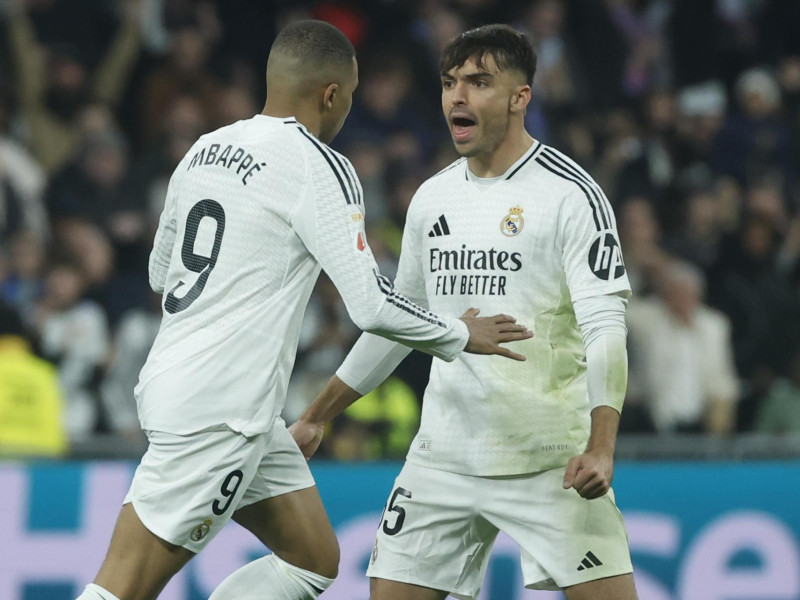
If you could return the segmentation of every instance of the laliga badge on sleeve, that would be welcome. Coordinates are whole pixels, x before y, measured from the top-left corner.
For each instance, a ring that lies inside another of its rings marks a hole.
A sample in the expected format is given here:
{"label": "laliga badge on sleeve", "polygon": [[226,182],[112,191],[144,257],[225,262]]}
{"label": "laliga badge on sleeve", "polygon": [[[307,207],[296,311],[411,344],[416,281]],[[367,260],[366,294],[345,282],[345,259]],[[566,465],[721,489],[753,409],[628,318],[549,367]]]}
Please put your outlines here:
{"label": "laliga badge on sleeve", "polygon": [[505,215],[501,221],[500,228],[503,234],[510,237],[518,234],[524,228],[524,219],[522,216],[524,209],[518,205],[511,208],[506,216]]}
{"label": "laliga badge on sleeve", "polygon": [[364,232],[358,232],[356,240],[356,247],[358,251],[363,251],[367,248],[366,240]]}

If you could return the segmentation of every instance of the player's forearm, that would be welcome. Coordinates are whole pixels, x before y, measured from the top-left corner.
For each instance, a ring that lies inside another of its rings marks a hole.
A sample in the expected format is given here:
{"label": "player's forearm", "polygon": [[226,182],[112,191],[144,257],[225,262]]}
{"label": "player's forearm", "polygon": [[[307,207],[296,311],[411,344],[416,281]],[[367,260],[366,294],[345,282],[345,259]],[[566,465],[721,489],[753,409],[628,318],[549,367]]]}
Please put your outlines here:
{"label": "player's forearm", "polygon": [[397,367],[407,355],[411,352],[411,348],[383,337],[368,333],[364,333],[360,337],[336,372],[337,377],[361,395],[366,395],[383,382]]}
{"label": "player's forearm", "polygon": [[359,393],[343,382],[338,376],[334,375],[328,382],[323,390],[319,395],[306,409],[299,418],[300,421],[317,424],[325,424],[340,414],[349,406],[361,397]]}
{"label": "player's forearm", "polygon": [[608,406],[621,413],[627,388],[628,367],[625,331],[610,327],[606,330],[601,330],[586,348],[587,374],[587,382],[590,410],[603,406]]}
{"label": "player's forearm", "polygon": [[591,411],[591,432],[586,451],[592,453],[602,453],[613,456],[615,448],[620,417],[620,412],[609,406],[598,406]]}

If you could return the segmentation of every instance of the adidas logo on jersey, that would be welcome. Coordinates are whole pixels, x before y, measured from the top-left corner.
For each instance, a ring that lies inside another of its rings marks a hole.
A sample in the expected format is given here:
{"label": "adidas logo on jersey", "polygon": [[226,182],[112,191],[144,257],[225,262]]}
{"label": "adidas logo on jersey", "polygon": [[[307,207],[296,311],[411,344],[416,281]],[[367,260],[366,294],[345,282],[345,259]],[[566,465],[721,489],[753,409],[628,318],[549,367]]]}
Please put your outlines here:
{"label": "adidas logo on jersey", "polygon": [[603,564],[592,551],[588,551],[578,567],[577,566],[577,571],[581,571],[603,565]]}
{"label": "adidas logo on jersey", "polygon": [[433,226],[430,232],[428,233],[428,237],[438,237],[443,236],[450,235],[450,230],[444,215],[441,215],[438,220]]}

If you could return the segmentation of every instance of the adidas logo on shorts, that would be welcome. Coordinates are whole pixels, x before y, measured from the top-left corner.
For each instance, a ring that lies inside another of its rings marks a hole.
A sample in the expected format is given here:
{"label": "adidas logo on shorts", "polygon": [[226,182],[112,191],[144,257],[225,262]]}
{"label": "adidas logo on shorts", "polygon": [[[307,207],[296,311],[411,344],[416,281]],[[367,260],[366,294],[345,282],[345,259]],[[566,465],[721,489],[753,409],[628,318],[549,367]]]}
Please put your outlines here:
{"label": "adidas logo on shorts", "polygon": [[438,220],[433,226],[431,230],[428,234],[428,237],[438,237],[443,236],[450,235],[450,231],[446,220],[444,215],[441,215]]}
{"label": "adidas logo on shorts", "polygon": [[592,551],[588,551],[578,567],[577,566],[577,571],[582,571],[586,569],[590,569],[603,564],[596,556]]}

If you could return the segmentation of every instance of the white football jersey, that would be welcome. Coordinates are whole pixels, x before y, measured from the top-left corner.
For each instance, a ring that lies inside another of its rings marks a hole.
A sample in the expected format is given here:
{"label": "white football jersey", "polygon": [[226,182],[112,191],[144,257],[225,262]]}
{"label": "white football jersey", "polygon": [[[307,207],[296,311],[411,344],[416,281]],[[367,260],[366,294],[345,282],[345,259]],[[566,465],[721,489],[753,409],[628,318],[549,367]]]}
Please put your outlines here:
{"label": "white football jersey", "polygon": [[483,317],[501,312],[512,315],[535,333],[531,339],[511,344],[510,348],[527,356],[526,363],[495,356],[462,355],[452,363],[433,360],[430,382],[424,396],[421,426],[408,455],[409,462],[460,473],[491,476],[536,472],[563,465],[585,448],[591,424],[586,381],[585,348],[571,302],[592,296],[630,293],[611,206],[598,185],[574,162],[556,150],[537,142],[501,177],[479,180],[470,173],[463,158],[422,184],[408,210],[396,289],[432,310],[459,314],[471,307],[479,308]]}
{"label": "white football jersey", "polygon": [[135,391],[142,429],[181,434],[225,426],[248,435],[269,431],[284,402],[304,311],[319,272],[323,267],[340,292],[350,315],[358,326],[452,361],[469,339],[465,324],[457,319],[435,315],[395,293],[390,282],[380,275],[364,235],[363,191],[351,164],[292,119],[280,119],[259,115],[202,136],[184,157],[172,177],[150,260],[150,279],[153,289],[163,293],[163,321]]}

